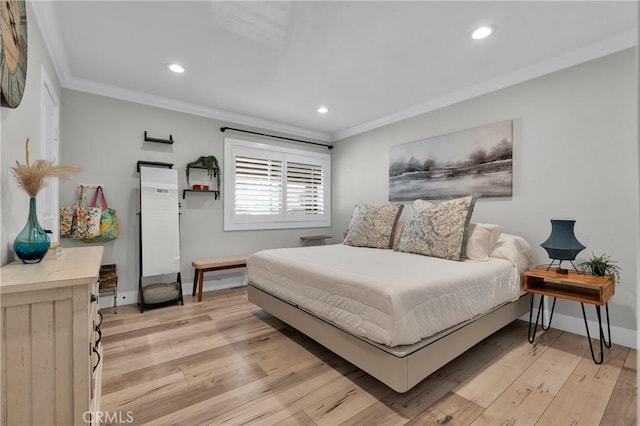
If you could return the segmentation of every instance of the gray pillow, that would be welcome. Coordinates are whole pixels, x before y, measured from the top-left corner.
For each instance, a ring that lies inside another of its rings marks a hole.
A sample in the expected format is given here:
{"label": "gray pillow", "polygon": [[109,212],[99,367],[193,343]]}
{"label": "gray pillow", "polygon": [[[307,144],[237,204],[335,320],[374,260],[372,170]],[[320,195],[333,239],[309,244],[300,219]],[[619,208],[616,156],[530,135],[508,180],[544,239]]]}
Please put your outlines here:
{"label": "gray pillow", "polygon": [[391,248],[393,243],[396,225],[404,206],[401,204],[390,204],[378,207],[366,204],[356,204],[354,211],[344,244],[354,246],[376,248]]}
{"label": "gray pillow", "polygon": [[405,225],[403,231],[398,249],[400,251],[459,261],[464,260],[468,227],[475,203],[475,197],[465,197],[436,204],[422,200],[415,200],[412,206],[412,215]]}

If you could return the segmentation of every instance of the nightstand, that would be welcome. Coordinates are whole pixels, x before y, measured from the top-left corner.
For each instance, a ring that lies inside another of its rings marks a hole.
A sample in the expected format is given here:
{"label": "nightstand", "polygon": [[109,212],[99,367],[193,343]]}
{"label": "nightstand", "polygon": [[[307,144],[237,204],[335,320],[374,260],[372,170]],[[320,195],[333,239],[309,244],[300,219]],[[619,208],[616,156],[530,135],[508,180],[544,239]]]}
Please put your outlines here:
{"label": "nightstand", "polygon": [[[545,266],[539,266],[524,272],[524,290],[531,294],[531,304],[529,318],[529,324],[528,341],[533,344],[539,321],[543,330],[548,330],[552,321],[555,304],[557,298],[580,302],[591,353],[593,361],[597,364],[601,364],[604,358],[603,343],[607,348],[611,348],[611,336],[609,318],[608,302],[615,292],[614,283],[606,277],[602,277],[570,271],[566,274],[557,273],[555,268],[550,269]],[[598,321],[600,337],[600,356],[597,360],[592,346],[584,305],[585,303],[595,305]],[[540,321],[541,313],[544,308],[544,296],[554,297],[548,324],[545,329],[544,321]],[[532,321],[534,298],[536,294],[540,295],[538,312],[532,332]],[[605,306],[607,323],[608,343],[605,339],[602,325],[601,306]]]}

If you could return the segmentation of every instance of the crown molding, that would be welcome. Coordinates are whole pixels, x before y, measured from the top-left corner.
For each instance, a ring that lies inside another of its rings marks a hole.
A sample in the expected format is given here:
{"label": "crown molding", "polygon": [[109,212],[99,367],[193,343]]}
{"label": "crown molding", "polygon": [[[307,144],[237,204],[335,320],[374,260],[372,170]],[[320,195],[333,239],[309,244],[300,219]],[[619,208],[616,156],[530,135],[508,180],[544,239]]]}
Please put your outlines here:
{"label": "crown molding", "polygon": [[61,33],[53,6],[53,2],[39,1],[31,1],[26,3],[28,3],[34,16],[45,44],[61,85],[64,87],[66,82],[71,76],[68,60]]}
{"label": "crown molding", "polygon": [[276,132],[308,138],[324,142],[332,142],[329,134],[247,115],[203,106],[191,103],[158,96],[144,92],[127,89],[116,86],[99,83],[75,77],[66,80],[65,88],[107,97],[190,114],[219,120],[231,124],[238,124]]}
{"label": "crown molding", "polygon": [[485,94],[523,82],[620,51],[633,47],[638,45],[638,32],[633,30],[600,41],[590,45],[549,59],[521,69],[451,93],[431,99],[425,102],[387,116],[340,131],[336,132],[331,135],[334,142],[394,123]]}
{"label": "crown molding", "polygon": [[629,31],[518,70],[448,94],[434,98],[396,113],[330,134],[246,115],[175,100],[137,91],[99,83],[75,77],[71,74],[66,52],[52,2],[38,1],[30,1],[30,5],[39,27],[62,87],[108,97],[211,118],[231,123],[249,126],[313,139],[326,142],[334,142],[410,118],[501,89],[638,45],[638,30]]}
{"label": "crown molding", "polygon": [[324,142],[332,142],[330,134],[251,116],[218,109],[210,108],[199,105],[158,96],[143,92],[95,82],[73,76],[70,71],[68,59],[53,6],[53,2],[37,1],[27,2],[32,5],[32,10],[39,27],[56,72],[63,88],[70,89],[122,100],[215,119],[229,123],[243,125],[312,139]]}

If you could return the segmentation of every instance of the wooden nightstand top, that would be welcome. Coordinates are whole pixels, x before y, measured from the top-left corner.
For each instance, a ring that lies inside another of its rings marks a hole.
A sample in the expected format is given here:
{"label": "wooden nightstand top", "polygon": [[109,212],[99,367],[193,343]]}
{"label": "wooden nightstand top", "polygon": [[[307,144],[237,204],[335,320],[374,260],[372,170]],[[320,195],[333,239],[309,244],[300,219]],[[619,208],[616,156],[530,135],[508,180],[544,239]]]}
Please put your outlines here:
{"label": "wooden nightstand top", "polygon": [[589,274],[583,274],[571,271],[567,274],[560,274],[556,272],[555,267],[548,270],[546,266],[539,266],[524,272],[524,289],[526,292],[533,293],[591,304],[604,305],[614,295],[615,291],[614,283],[606,277],[600,277]]}

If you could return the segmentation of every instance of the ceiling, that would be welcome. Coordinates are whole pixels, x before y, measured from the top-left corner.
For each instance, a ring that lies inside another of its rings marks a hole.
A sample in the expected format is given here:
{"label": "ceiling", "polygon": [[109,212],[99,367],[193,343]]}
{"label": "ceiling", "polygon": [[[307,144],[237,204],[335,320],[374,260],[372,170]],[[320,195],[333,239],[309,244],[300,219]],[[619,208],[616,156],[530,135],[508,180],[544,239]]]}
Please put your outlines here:
{"label": "ceiling", "polygon": [[[332,141],[636,45],[638,22],[638,5],[635,1],[473,2],[444,1],[337,2],[101,1],[38,1],[31,4],[64,87],[95,93],[321,140]],[[497,26],[496,33],[483,41],[471,40],[470,32],[481,23]],[[171,73],[165,65],[180,62],[187,70],[182,74]],[[328,114],[318,114],[317,107],[328,106]]]}

